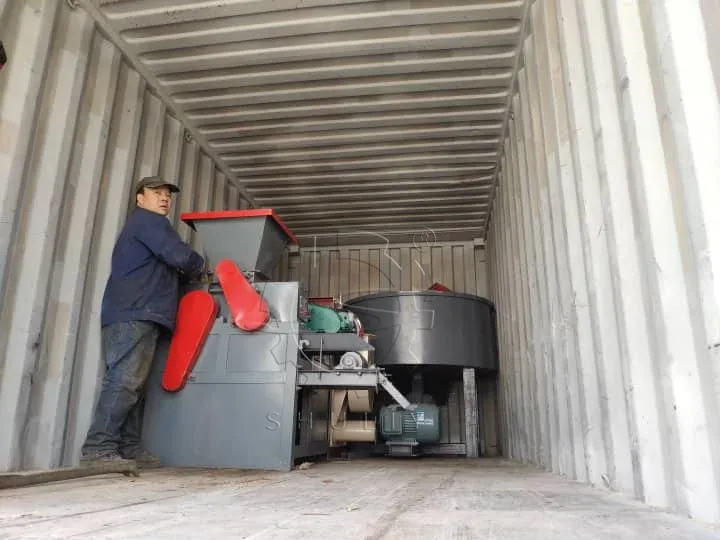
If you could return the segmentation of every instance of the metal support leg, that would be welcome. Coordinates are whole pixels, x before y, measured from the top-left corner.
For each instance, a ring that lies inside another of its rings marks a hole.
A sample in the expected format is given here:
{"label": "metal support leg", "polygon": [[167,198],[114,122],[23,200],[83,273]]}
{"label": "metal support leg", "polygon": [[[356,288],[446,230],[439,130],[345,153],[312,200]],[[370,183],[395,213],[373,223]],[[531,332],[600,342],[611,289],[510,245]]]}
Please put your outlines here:
{"label": "metal support leg", "polygon": [[465,427],[466,457],[475,458],[479,457],[479,418],[478,399],[475,372],[474,368],[463,368],[463,381],[465,414]]}

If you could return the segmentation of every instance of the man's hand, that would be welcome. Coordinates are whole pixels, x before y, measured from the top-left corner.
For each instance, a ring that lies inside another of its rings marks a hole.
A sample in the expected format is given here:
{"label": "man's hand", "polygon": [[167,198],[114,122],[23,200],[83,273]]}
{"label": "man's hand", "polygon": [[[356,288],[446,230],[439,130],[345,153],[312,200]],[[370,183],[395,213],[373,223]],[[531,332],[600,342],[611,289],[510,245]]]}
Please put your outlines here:
{"label": "man's hand", "polygon": [[202,270],[199,281],[203,284],[211,284],[213,281],[213,274],[211,270],[210,271],[207,267]]}
{"label": "man's hand", "polygon": [[207,261],[206,260],[201,269],[192,276],[193,282],[198,282],[202,284],[211,284],[213,280],[213,273]]}
{"label": "man's hand", "polygon": [[209,268],[207,261],[204,261],[202,267],[191,272],[185,272],[179,269],[179,273],[180,273],[184,282],[189,283],[193,283],[208,284],[212,282],[212,273]]}

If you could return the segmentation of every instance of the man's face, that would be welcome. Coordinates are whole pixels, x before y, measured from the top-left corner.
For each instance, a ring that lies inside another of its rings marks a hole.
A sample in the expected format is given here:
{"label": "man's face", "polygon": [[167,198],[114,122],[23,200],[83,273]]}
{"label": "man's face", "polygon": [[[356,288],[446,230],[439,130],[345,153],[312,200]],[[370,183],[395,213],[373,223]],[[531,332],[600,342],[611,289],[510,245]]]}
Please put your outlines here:
{"label": "man's face", "polygon": [[172,199],[171,191],[166,187],[161,187],[152,188],[147,187],[140,193],[137,196],[137,202],[138,206],[149,211],[165,216],[169,215]]}

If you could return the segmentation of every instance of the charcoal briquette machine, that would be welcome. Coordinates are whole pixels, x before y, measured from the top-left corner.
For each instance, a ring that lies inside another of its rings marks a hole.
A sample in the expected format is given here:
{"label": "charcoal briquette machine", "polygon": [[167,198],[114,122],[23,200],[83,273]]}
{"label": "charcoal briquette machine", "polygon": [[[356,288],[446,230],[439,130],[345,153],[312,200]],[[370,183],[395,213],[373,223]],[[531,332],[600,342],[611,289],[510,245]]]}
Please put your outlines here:
{"label": "charcoal briquette machine", "polygon": [[358,309],[335,302],[308,301],[298,281],[272,281],[272,274],[289,245],[298,241],[272,209],[182,214],[181,219],[199,234],[212,275],[182,294],[175,333],[157,352],[146,391],[142,444],[160,457],[165,466],[281,470],[290,470],[299,459],[328,456],[331,451],[356,443],[382,447],[387,456],[417,456],[440,439],[442,423],[438,406],[418,393],[407,396],[396,387],[387,371],[375,361],[374,335],[366,330]]}

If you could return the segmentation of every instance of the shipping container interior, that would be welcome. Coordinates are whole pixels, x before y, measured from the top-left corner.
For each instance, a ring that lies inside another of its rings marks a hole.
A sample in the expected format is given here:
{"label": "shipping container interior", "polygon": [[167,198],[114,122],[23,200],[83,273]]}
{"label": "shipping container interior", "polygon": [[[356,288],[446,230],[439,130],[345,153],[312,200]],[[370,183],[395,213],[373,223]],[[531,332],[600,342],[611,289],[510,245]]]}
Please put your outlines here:
{"label": "shipping container interior", "polygon": [[[182,0],[0,0],[0,36],[8,57],[0,81],[0,472],[76,464],[102,378],[99,313],[114,242],[132,205],[131,183],[146,175],[159,174],[182,188],[170,218],[184,239],[203,252],[203,239],[180,218],[181,213],[271,207],[300,240],[299,248],[287,248],[272,278],[300,282],[306,296],[351,298],[380,290],[423,291],[435,283],[494,302],[498,334],[499,373],[478,379],[479,455],[498,455],[709,522],[720,523],[720,36],[720,4],[711,0],[626,1],[568,0],[309,0]],[[458,403],[442,411],[447,425],[464,423]]]}

